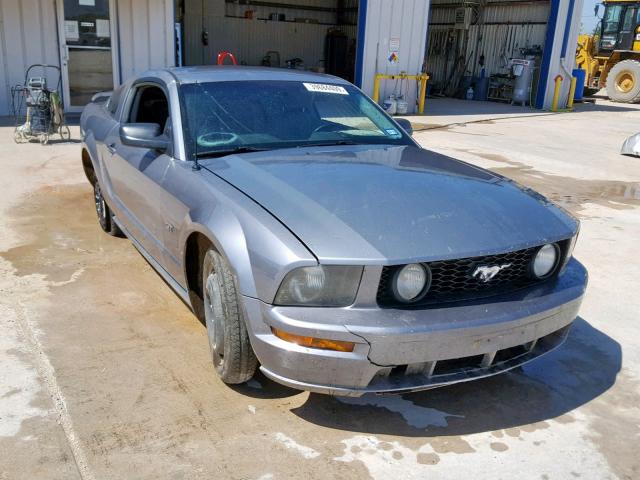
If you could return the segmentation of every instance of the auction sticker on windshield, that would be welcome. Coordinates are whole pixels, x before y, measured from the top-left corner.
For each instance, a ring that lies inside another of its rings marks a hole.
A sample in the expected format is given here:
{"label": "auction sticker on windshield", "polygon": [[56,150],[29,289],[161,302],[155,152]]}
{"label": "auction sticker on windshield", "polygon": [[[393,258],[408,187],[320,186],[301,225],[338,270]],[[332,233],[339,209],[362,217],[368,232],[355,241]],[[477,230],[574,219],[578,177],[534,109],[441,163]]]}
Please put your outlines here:
{"label": "auction sticker on windshield", "polygon": [[327,93],[344,95],[348,95],[347,90],[343,87],[338,85],[326,84],[309,83],[303,82],[303,84],[308,91],[315,92]]}

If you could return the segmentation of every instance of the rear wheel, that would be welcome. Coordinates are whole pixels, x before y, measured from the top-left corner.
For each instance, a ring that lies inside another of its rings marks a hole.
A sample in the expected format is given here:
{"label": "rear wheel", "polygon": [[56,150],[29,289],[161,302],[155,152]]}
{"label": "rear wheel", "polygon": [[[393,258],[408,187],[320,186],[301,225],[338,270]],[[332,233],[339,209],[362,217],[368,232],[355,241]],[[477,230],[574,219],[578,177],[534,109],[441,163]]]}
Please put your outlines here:
{"label": "rear wheel", "polygon": [[104,198],[98,181],[96,180],[94,184],[94,200],[96,212],[101,228],[110,235],[115,236],[123,236],[122,232],[113,219],[113,215]]}
{"label": "rear wheel", "polygon": [[638,103],[640,100],[640,62],[633,60],[625,60],[616,64],[610,71],[607,77],[606,82],[607,93],[611,101],[622,103]]}
{"label": "rear wheel", "polygon": [[251,346],[243,313],[238,301],[239,297],[233,275],[227,263],[220,254],[211,249],[206,252],[203,263],[203,289],[204,311],[212,358],[217,373],[224,382],[230,384],[237,384],[245,382],[252,378],[257,367],[257,360]]}

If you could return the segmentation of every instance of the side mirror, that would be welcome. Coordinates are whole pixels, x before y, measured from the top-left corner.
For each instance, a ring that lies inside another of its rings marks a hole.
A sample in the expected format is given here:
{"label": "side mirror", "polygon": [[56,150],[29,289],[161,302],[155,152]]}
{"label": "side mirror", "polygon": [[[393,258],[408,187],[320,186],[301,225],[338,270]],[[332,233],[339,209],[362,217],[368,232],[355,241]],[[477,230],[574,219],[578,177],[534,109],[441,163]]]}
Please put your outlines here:
{"label": "side mirror", "polygon": [[594,7],[594,16],[597,17],[598,17],[599,12],[600,4],[596,4]]}
{"label": "side mirror", "polygon": [[413,130],[412,125],[410,121],[404,118],[394,118],[394,119],[402,128],[408,135],[412,136],[413,134]]}
{"label": "side mirror", "polygon": [[155,123],[129,123],[121,126],[119,130],[121,142],[125,145],[136,147],[165,151],[169,147],[170,141],[168,137],[162,134],[160,125]]}

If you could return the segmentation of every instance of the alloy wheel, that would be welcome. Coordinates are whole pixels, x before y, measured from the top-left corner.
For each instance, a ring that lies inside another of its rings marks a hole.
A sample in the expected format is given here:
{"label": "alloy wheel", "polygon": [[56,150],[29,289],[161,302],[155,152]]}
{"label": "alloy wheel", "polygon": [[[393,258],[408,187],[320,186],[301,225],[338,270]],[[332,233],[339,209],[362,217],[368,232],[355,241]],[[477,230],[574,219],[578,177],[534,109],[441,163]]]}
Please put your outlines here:
{"label": "alloy wheel", "polygon": [[214,365],[218,368],[222,368],[224,361],[224,338],[225,314],[221,290],[216,272],[210,272],[205,283],[205,296],[204,300],[205,308],[205,317],[210,346],[213,358]]}

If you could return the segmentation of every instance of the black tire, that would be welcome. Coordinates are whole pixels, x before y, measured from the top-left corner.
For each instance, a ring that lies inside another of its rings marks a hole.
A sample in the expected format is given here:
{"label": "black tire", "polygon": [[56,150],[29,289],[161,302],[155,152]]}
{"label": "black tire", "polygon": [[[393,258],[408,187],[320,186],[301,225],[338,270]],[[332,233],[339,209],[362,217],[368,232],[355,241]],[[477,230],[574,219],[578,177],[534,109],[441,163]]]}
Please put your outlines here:
{"label": "black tire", "polygon": [[601,89],[596,88],[586,87],[585,86],[583,95],[586,97],[590,97],[596,95],[599,91]]}
{"label": "black tire", "polygon": [[237,288],[234,276],[224,258],[214,250],[210,249],[206,253],[203,261],[202,278],[205,319],[213,362],[217,373],[226,384],[241,384],[252,378],[256,370],[258,362],[251,346],[243,312],[239,305]]}
{"label": "black tire", "polygon": [[611,101],[622,103],[638,103],[640,100],[640,62],[633,60],[625,60],[614,65],[607,76],[606,83],[607,95]]}
{"label": "black tire", "polygon": [[120,237],[124,235],[113,219],[113,215],[104,198],[98,181],[96,180],[94,184],[94,203],[99,223],[103,231],[113,236]]}

